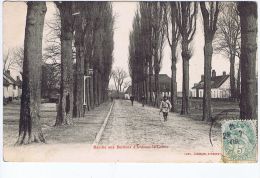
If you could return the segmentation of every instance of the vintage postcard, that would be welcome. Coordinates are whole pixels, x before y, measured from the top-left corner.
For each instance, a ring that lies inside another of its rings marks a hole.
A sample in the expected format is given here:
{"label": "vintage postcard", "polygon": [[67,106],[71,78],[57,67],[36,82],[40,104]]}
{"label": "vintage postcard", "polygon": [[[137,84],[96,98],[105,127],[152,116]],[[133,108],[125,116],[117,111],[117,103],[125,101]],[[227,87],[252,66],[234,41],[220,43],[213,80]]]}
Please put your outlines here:
{"label": "vintage postcard", "polygon": [[34,1],[18,2],[4,1],[3,6],[3,78],[3,160],[9,162],[101,162],[174,163],[258,163],[258,94],[257,41],[258,23],[256,2],[219,1],[189,2],[181,1],[161,2],[138,2],[53,1]]}

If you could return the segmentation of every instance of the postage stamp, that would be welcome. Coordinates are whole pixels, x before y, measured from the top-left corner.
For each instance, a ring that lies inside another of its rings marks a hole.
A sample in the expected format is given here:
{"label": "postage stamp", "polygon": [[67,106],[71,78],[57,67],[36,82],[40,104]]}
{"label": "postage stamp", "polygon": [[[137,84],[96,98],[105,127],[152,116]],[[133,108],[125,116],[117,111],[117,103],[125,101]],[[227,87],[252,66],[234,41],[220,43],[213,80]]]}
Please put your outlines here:
{"label": "postage stamp", "polygon": [[222,126],[222,161],[225,162],[257,162],[257,122],[254,120],[229,120],[231,121],[226,121]]}

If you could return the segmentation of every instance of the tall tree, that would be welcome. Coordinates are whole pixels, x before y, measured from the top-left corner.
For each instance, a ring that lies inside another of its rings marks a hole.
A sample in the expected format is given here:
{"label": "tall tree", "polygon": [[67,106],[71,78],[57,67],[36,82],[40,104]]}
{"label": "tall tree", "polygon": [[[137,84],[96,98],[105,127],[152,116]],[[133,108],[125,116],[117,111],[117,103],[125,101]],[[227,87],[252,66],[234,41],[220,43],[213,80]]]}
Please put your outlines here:
{"label": "tall tree", "polygon": [[139,36],[137,40],[139,44],[138,45],[142,46],[143,50],[139,52],[143,62],[144,67],[143,70],[143,82],[144,90],[143,88],[144,95],[146,99],[146,102],[148,102],[152,105],[153,99],[152,81],[153,71],[153,67],[152,46],[152,7],[151,9],[152,4],[149,2],[141,2],[139,3],[139,7],[140,23],[140,32]]}
{"label": "tall tree", "polygon": [[102,78],[103,99],[104,101],[108,99],[108,88],[110,77],[109,77],[111,73],[112,69],[113,58],[114,40],[113,41],[114,31],[114,24],[115,18],[113,14],[112,4],[109,2],[107,2],[105,10],[104,19],[103,29],[104,28],[102,35],[103,35],[102,49],[103,61],[103,68],[101,76]]}
{"label": "tall tree", "polygon": [[[108,94],[107,90],[109,81],[109,74],[111,73],[111,69],[113,60],[113,31],[114,17],[112,11],[112,7],[111,3],[107,2],[76,2],[76,8],[80,15],[76,18],[75,33],[75,43],[77,50],[76,55],[77,57],[76,62],[75,93],[74,112],[77,117],[83,114],[83,98],[85,92],[86,105],[87,109],[94,108],[94,105],[98,105],[106,99],[108,98]],[[88,76],[85,81],[85,85],[84,87],[83,75]],[[93,69],[93,73],[90,72],[92,68]]]}
{"label": "tall tree", "polygon": [[120,68],[116,68],[116,69],[112,71],[112,77],[114,81],[115,87],[118,93],[122,91],[123,88],[122,87],[124,82],[127,77],[127,73],[123,70],[125,69]]}
{"label": "tall tree", "polygon": [[47,9],[45,2],[27,2],[27,11],[25,32],[24,47],[23,77],[22,88],[21,107],[20,112],[19,131],[19,135],[18,139],[17,144],[27,144],[31,142],[46,142],[42,132],[40,121],[40,115],[41,93],[41,73],[42,51],[42,40],[44,21],[45,16]]}
{"label": "tall tree", "polygon": [[72,2],[55,2],[55,3],[59,10],[61,19],[61,37],[60,35],[61,41],[61,76],[60,97],[58,107],[57,116],[55,125],[57,126],[65,124],[71,124],[72,122],[73,97],[73,70],[72,65],[73,67],[72,52],[73,29],[73,19],[74,21],[72,14]]}
{"label": "tall tree", "polygon": [[[171,49],[171,70],[172,74],[171,81],[171,97],[172,109],[170,109],[174,112],[177,112],[177,84],[176,79],[177,73],[177,69],[176,65],[177,61],[176,53],[177,51],[177,47],[180,37],[179,29],[177,25],[177,17],[176,10],[177,12],[177,7],[175,2],[168,2],[170,3],[165,6],[165,12],[171,12],[165,15],[166,24],[165,22],[166,27],[167,37],[168,43]],[[170,20],[171,28],[169,28],[169,18]],[[171,33],[169,31],[170,29]]]}
{"label": "tall tree", "polygon": [[87,110],[93,109],[94,107],[93,85],[93,76],[92,72],[89,72],[93,69],[92,60],[93,62],[94,40],[95,40],[94,36],[95,30],[93,30],[96,13],[95,6],[94,2],[84,2],[84,5],[80,3],[81,9],[82,23],[82,27],[84,27],[84,31],[83,29],[84,35],[83,34],[82,39],[84,42],[84,75],[88,76],[88,78],[86,78],[85,84],[86,104]]}
{"label": "tall tree", "polygon": [[144,80],[144,65],[145,61],[144,54],[142,48],[143,42],[144,42],[142,37],[141,36],[141,21],[139,12],[137,11],[134,18],[133,25],[133,29],[129,37],[130,41],[129,50],[129,72],[132,79],[132,89],[133,89],[132,93],[135,95],[136,99],[140,99],[140,98],[144,93],[144,88],[143,84]]}
{"label": "tall tree", "polygon": [[75,2],[74,5],[75,12],[80,14],[75,17],[75,44],[74,42],[76,49],[76,66],[75,71],[74,92],[74,97],[73,112],[73,116],[76,117],[82,117],[84,113],[83,103],[84,89],[84,62],[85,58],[84,49],[85,34],[86,32],[85,28],[86,23],[84,23],[84,14],[85,6],[85,2]]}
{"label": "tall tree", "polygon": [[103,63],[104,58],[103,53],[103,48],[104,30],[104,26],[105,16],[108,15],[107,12],[107,8],[109,4],[110,3],[104,2],[96,2],[94,10],[93,33],[93,54],[92,58],[91,63],[93,67],[93,89],[94,103],[95,105],[99,105],[101,101],[102,82],[101,78],[102,80],[101,74],[104,68]]}
{"label": "tall tree", "polygon": [[164,12],[163,2],[149,2],[152,3],[151,9],[152,7],[152,19],[151,17],[152,25],[152,47],[153,53],[152,53],[154,58],[153,62],[154,66],[154,80],[155,87],[154,85],[155,91],[155,103],[153,103],[157,106],[159,106],[159,102],[160,98],[159,99],[160,94],[159,81],[159,72],[160,72],[163,55],[163,50],[165,38],[165,32],[166,34],[165,25],[165,17],[164,17],[166,14]]}
{"label": "tall tree", "polygon": [[[129,52],[128,61],[129,74],[131,78],[132,91],[132,95],[136,95],[136,69],[135,64],[136,66],[135,61],[135,54],[134,37],[134,33],[132,30],[129,35],[129,44],[128,48]],[[111,76],[112,78],[112,75]]]}
{"label": "tall tree", "polygon": [[211,75],[212,61],[213,47],[212,45],[215,33],[217,29],[217,23],[219,11],[219,2],[208,2],[206,5],[206,2],[200,2],[200,4],[204,25],[204,39],[205,43],[204,48],[204,84],[203,105],[203,120],[207,120],[207,121],[211,120]]}
{"label": "tall tree", "polygon": [[[130,75],[132,79],[132,92],[138,100],[144,95],[147,99],[149,95],[149,101],[158,106],[160,97],[159,78],[159,74],[161,67],[166,31],[165,24],[165,14],[163,2],[139,2],[139,8],[136,13],[133,23],[133,29],[129,37],[130,41],[129,50],[129,67]],[[152,83],[152,77],[154,73],[153,81]],[[151,86],[153,82],[154,86]]]}
{"label": "tall tree", "polygon": [[256,61],[257,41],[256,43],[257,35],[257,6],[256,2],[238,2],[238,8],[241,24],[241,89],[240,112],[240,119],[257,119],[256,111],[257,107],[257,103],[256,76]]}
{"label": "tall tree", "polygon": [[[240,40],[241,36],[240,23],[239,17],[237,12],[236,3],[234,2],[221,2],[220,10],[219,19],[217,23],[218,29],[216,33],[216,37],[214,42],[216,50],[222,52],[225,56],[229,57],[230,65],[230,80],[231,98],[236,98],[236,94],[235,75],[235,59],[236,57],[240,58]],[[240,72],[239,70],[238,73]]]}
{"label": "tall tree", "polygon": [[177,4],[177,12],[176,10],[177,16],[177,22],[178,26],[182,39],[182,52],[183,68],[182,66],[183,71],[182,92],[182,103],[181,114],[185,115],[189,113],[189,61],[192,55],[191,52],[189,45],[193,39],[194,35],[196,31],[197,13],[197,3],[195,2],[176,2]]}

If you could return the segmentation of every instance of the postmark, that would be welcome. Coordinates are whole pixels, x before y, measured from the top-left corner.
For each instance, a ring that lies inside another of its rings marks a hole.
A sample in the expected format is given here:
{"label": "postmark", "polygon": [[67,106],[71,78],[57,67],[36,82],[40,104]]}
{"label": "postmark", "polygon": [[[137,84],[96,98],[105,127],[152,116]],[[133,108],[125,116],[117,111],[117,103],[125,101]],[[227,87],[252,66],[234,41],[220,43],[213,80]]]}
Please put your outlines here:
{"label": "postmark", "polygon": [[256,121],[252,120],[230,120],[223,123],[222,128],[222,161],[225,162],[256,162],[257,160],[257,132]]}

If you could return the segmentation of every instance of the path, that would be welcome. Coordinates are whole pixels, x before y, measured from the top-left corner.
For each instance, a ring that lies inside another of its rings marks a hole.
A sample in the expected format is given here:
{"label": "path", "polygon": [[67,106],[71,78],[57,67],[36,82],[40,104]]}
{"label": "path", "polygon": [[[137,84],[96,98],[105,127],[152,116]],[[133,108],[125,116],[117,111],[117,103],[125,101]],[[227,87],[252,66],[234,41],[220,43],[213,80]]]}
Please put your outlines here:
{"label": "path", "polygon": [[[214,148],[210,144],[208,135],[210,126],[207,122],[195,121],[189,118],[182,117],[178,114],[170,113],[167,123],[162,121],[162,115],[159,116],[159,110],[155,108],[146,106],[142,108],[141,104],[135,102],[134,106],[127,100],[115,100],[115,102],[100,140],[97,146],[107,148],[111,146],[115,147],[120,146],[120,149],[93,149],[92,145],[97,134],[100,129],[110,107],[110,103],[105,104],[88,113],[88,118],[83,118],[75,119],[75,125],[65,128],[52,128],[48,129],[44,123],[43,129],[48,138],[48,144],[33,144],[19,147],[15,147],[8,145],[4,145],[5,160],[28,161],[50,161],[103,162],[195,162],[220,162],[221,155],[216,156],[202,155],[199,154],[220,153],[220,141],[221,135],[220,128],[214,128],[212,137]],[[131,147],[137,144],[146,149],[121,149],[121,147]],[[146,148],[152,145],[158,145],[162,148],[154,149]],[[4,132],[8,133],[5,123],[6,117],[4,120]],[[17,133],[12,131],[12,137],[16,138],[13,134]],[[5,112],[5,116],[10,115]]]}
{"label": "path", "polygon": [[162,112],[159,117],[159,109],[151,107],[142,107],[140,103],[136,103],[132,107],[130,101],[124,100],[116,100],[107,125],[100,142],[101,145],[131,145],[136,144],[147,145],[156,144],[169,146],[172,150],[177,151],[191,150],[198,151],[208,150],[208,152],[217,151],[219,152],[221,133],[220,128],[213,128],[213,133],[212,138],[214,147],[212,147],[209,141],[209,134],[210,126],[208,123],[200,121],[195,121],[189,118],[182,117],[178,114],[170,113],[167,123],[162,121]]}

